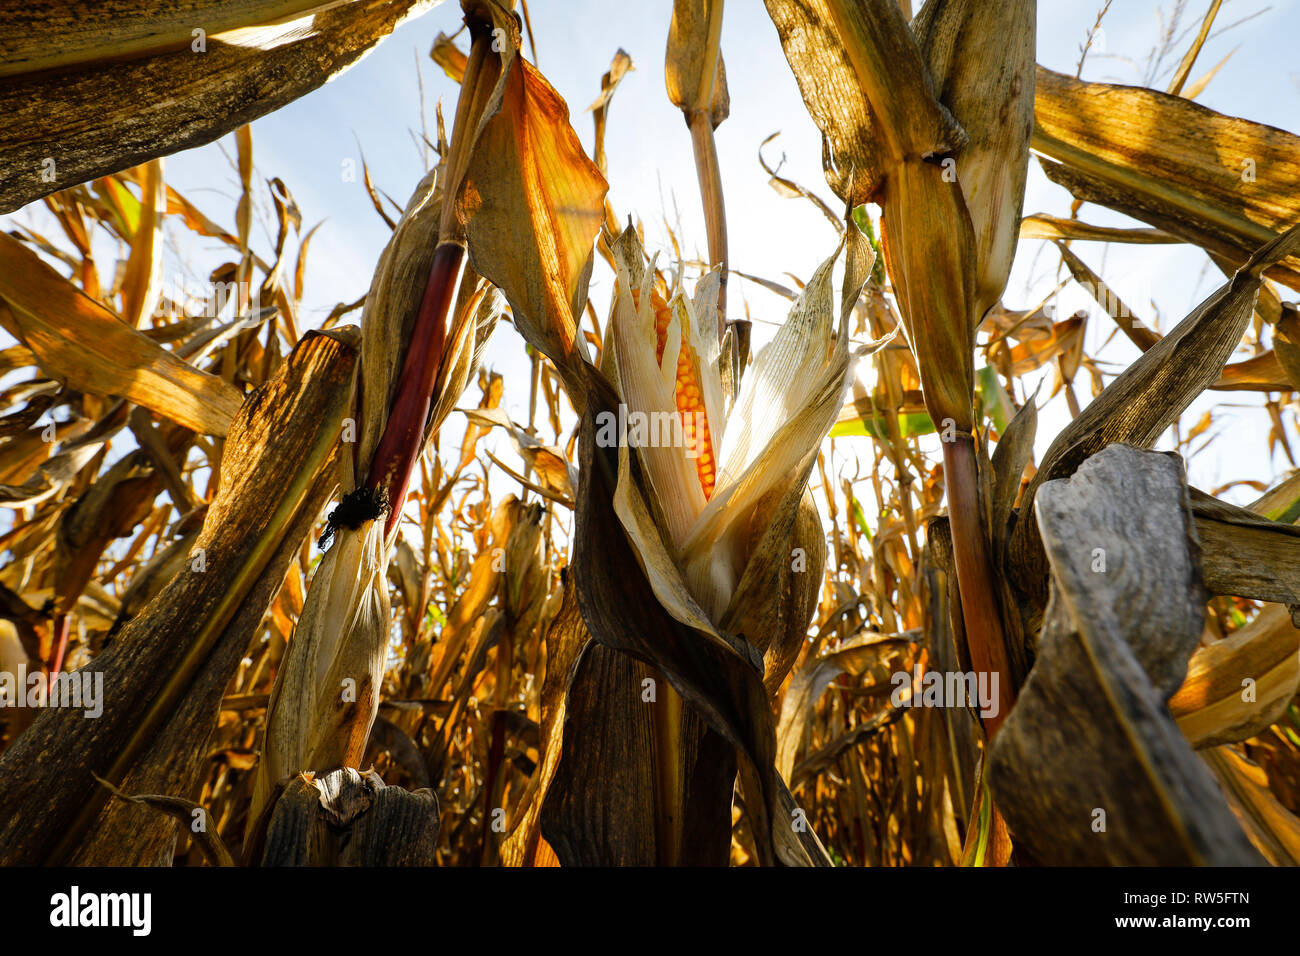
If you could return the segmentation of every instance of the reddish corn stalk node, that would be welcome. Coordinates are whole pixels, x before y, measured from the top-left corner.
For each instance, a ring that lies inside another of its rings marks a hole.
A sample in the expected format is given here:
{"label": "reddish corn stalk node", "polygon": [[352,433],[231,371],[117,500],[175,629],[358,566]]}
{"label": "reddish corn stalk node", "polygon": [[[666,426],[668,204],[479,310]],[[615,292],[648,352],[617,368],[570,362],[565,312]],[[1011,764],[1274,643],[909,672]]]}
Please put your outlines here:
{"label": "reddish corn stalk node", "polygon": [[448,320],[455,301],[465,263],[465,247],[461,242],[447,241],[437,247],[409,346],[405,356],[388,422],[372,459],[366,486],[373,491],[386,490],[391,504],[385,527],[386,536],[391,534],[399,519],[414,464],[419,455],[445,347]]}

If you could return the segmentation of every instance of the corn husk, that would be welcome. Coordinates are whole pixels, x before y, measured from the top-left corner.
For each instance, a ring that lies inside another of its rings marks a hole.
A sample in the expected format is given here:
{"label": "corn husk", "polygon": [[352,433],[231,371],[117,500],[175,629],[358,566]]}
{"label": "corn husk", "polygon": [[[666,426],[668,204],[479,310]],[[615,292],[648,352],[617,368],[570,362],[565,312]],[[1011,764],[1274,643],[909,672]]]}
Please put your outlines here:
{"label": "corn husk", "polygon": [[256,822],[278,786],[299,771],[326,771],[360,764],[369,730],[378,708],[389,623],[389,607],[382,521],[369,521],[359,529],[336,531],[334,544],[322,558],[308,590],[304,609],[296,627],[268,706],[268,724],[248,819]]}
{"label": "corn husk", "polygon": [[578,331],[593,262],[593,242],[604,220],[604,197],[608,187],[601,173],[585,154],[569,122],[567,104],[534,66],[518,54],[519,30],[517,18],[495,2],[466,3],[474,30],[503,29],[510,41],[500,45],[500,62],[478,85],[483,88],[494,75],[495,85],[476,95],[483,102],[472,151],[462,180],[453,169],[450,181],[460,184],[455,198],[457,215],[464,228],[472,267],[501,290],[511,307],[515,326],[529,343],[550,357],[563,372],[588,355],[588,347]]}
{"label": "corn husk", "polygon": [[977,324],[1002,295],[1017,245],[1033,123],[1036,8],[1035,0],[928,0],[911,25],[925,57],[939,101],[948,108],[966,132],[969,141],[955,154],[954,172],[973,224],[976,268],[972,321]]}

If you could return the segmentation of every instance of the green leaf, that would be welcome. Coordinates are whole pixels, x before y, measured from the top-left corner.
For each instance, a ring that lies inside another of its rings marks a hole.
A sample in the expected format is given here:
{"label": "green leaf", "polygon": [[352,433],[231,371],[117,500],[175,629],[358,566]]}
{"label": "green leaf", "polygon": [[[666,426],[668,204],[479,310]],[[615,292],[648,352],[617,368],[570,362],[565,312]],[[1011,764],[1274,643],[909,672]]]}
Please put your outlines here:
{"label": "green leaf", "polygon": [[873,539],[863,511],[855,497],[850,497],[850,503],[853,515],[857,524],[869,541]]}
{"label": "green leaf", "polygon": [[[841,422],[834,426],[829,433],[831,438],[846,437],[868,437],[878,440],[885,440],[886,436],[883,427],[883,421],[878,424],[861,419],[856,421]],[[898,417],[900,435],[905,438],[934,433],[936,428],[927,412],[905,413]]]}
{"label": "green leaf", "polygon": [[976,392],[983,411],[993,423],[999,435],[1004,434],[1015,415],[1015,411],[998,377],[997,370],[992,366],[986,366],[976,371]]}
{"label": "green leaf", "polygon": [[123,183],[114,177],[110,176],[98,180],[92,188],[102,198],[115,217],[119,233],[124,240],[130,241],[138,231],[141,213],[141,202]]}
{"label": "green leaf", "polygon": [[868,239],[875,254],[871,272],[871,280],[883,285],[885,278],[884,260],[881,247],[868,213],[866,204],[862,204],[852,209],[852,218],[856,226]]}
{"label": "green leaf", "polygon": [[428,606],[424,624],[427,629],[431,621],[436,623],[441,627],[447,626],[447,619],[445,615],[438,606],[436,602],[431,602]]}

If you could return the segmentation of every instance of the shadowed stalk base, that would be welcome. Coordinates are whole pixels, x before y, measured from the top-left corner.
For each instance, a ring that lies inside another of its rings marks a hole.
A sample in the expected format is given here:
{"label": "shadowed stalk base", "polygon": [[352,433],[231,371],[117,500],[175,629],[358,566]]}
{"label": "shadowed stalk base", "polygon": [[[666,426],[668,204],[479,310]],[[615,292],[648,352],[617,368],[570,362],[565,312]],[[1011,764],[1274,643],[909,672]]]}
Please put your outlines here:
{"label": "shadowed stalk base", "polygon": [[656,775],[658,791],[656,803],[658,817],[656,825],[659,865],[676,866],[681,858],[681,832],[684,825],[684,781],[682,773],[682,699],[662,673],[656,672],[658,690],[652,713]]}

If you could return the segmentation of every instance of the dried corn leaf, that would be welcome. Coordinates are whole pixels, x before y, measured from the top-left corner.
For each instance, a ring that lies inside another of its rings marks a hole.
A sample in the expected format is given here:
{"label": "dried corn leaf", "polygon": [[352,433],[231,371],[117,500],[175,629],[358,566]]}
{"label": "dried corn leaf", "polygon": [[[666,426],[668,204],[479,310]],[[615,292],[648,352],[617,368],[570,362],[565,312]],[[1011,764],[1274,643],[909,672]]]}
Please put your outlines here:
{"label": "dried corn leaf", "polygon": [[460,83],[463,79],[468,61],[466,54],[457,47],[453,39],[441,31],[436,37],[430,52],[430,56],[443,70],[446,75],[456,83]]}
{"label": "dried corn leaf", "polygon": [[1155,228],[1125,228],[1097,226],[1077,220],[1061,218],[1039,213],[1021,219],[1019,234],[1020,239],[1072,240],[1111,242],[1130,244],[1173,244],[1179,242],[1178,238]]}
{"label": "dried corn leaf", "polygon": [[1300,819],[1280,803],[1269,788],[1267,776],[1261,767],[1224,745],[1202,753],[1203,758],[1217,777],[1228,801],[1255,846],[1273,866],[1300,866]]}
{"label": "dried corn leaf", "polygon": [[[1066,426],[1053,441],[1023,496],[1030,503],[1040,483],[1071,473],[1085,459],[1114,441],[1150,448],[1195,398],[1218,378],[1226,360],[1236,348],[1252,316],[1263,270],[1300,246],[1300,225],[1258,249],[1246,265],[1112,382],[1083,412]],[[1023,591],[1045,603],[1045,574],[1034,520],[1027,520],[1033,509],[1025,509],[1012,538],[1013,567]]]}
{"label": "dried corn leaf", "polygon": [[[502,72],[482,113],[473,149],[456,200],[457,215],[464,225],[472,267],[501,290],[510,304],[516,326],[524,338],[563,368],[587,349],[576,328],[586,302],[595,238],[604,220],[605,179],[584,152],[568,120],[568,106],[540,73],[511,47],[502,51]],[[481,31],[491,28],[480,20],[471,20],[472,30]]]}
{"label": "dried corn leaf", "polygon": [[991,491],[992,535],[1000,550],[1007,534],[1011,513],[1020,492],[1023,473],[1032,459],[1038,419],[1036,401],[1037,390],[1019,410],[1001,436],[992,455],[993,484]]}
{"label": "dried corn leaf", "polygon": [[162,221],[167,204],[162,159],[154,159],[140,169],[140,185],[142,193],[138,219],[130,239],[130,252],[122,284],[123,307],[122,320],[133,328],[139,328],[156,314],[161,299],[163,262],[162,253],[163,236]]}
{"label": "dried corn leaf", "polygon": [[87,721],[79,711],[50,707],[0,758],[0,857],[7,863],[41,864],[55,859],[87,864],[168,863],[175,840],[174,823],[147,809],[118,803],[103,806],[107,794],[90,773],[95,771],[127,792],[190,793],[207,767],[207,750],[221,699],[267,609],[334,486],[341,424],[346,409],[359,338],[352,329],[330,335],[308,334],[273,378],[252,394],[232,424],[224,452],[222,482],[206,518],[188,569],[173,578],[144,613],[123,627],[116,642],[96,656],[85,672],[103,674],[103,715]]}
{"label": "dried corn leaf", "polygon": [[143,4],[135,0],[103,0],[73,3],[32,0],[7,12],[3,42],[0,46],[0,77],[52,69],[67,69],[191,48],[196,24],[209,34],[290,21],[334,5],[328,0],[194,0],[181,4]]}
{"label": "dried corn leaf", "polygon": [[829,185],[843,201],[855,207],[874,197],[888,172],[884,165],[886,155],[893,161],[903,157],[923,158],[948,154],[961,145],[965,137],[956,122],[935,100],[922,55],[898,5],[887,0],[856,4],[835,0],[764,0],[806,105],[823,135],[823,163]]}
{"label": "dried corn leaf", "polygon": [[1201,748],[1236,742],[1253,736],[1275,723],[1300,690],[1300,630],[1295,627],[1287,610],[1279,605],[1269,605],[1248,625],[1227,638],[1202,646],[1192,656],[1185,681],[1169,703],[1170,712],[1195,748]]}
{"label": "dried corn leaf", "polygon": [[1094,298],[1104,312],[1110,315],[1125,334],[1144,353],[1162,337],[1146,327],[1100,277],[1063,243],[1058,243],[1057,247],[1063,260],[1076,282]]}
{"label": "dried corn leaf", "polygon": [[1035,0],[928,0],[911,24],[926,61],[937,97],[964,129],[969,141],[955,154],[953,170],[972,220],[975,256],[974,321],[1000,300],[1017,246],[1033,124],[1036,9]]}
{"label": "dried corn leaf", "polygon": [[[192,34],[201,24],[190,11],[155,11],[124,0],[103,13],[110,18],[123,6],[134,8],[134,15],[112,29],[87,32],[81,14],[63,15],[20,47],[37,59],[71,59],[66,72],[46,73],[38,62],[0,80],[0,115],[6,116],[0,139],[9,172],[0,182],[0,213],[9,212],[50,193],[163,156],[212,141],[316,89],[349,66],[410,17],[430,9],[438,0],[364,0],[346,4],[310,2],[219,3],[203,0],[219,29],[226,22],[238,25],[235,32]],[[10,6],[2,16],[0,34],[18,36],[27,15]],[[118,62],[118,41],[136,45],[142,56]],[[308,12],[324,8],[300,21],[282,22],[285,15]],[[162,41],[165,49],[149,54],[150,44]],[[71,42],[71,54],[63,53],[63,37]],[[161,34],[151,35],[158,22],[163,24]],[[100,5],[79,4],[91,11]]]}
{"label": "dried corn leaf", "polygon": [[240,409],[240,393],[226,381],[194,369],[135,330],[61,276],[18,241],[7,235],[0,237],[0,315],[7,330],[31,349],[47,373],[65,379],[72,388],[98,395],[119,395],[193,430],[204,434],[225,435],[232,417]]}
{"label": "dried corn leaf", "polygon": [[906,636],[869,633],[855,637],[843,643],[833,652],[807,661],[794,675],[783,697],[778,725],[778,747],[776,765],[779,773],[786,779],[792,779],[798,752],[804,747],[814,709],[825,690],[843,673],[857,677],[886,665],[909,648],[910,643]]}
{"label": "dried corn leaf", "polygon": [[1077,367],[1077,355],[1082,347],[1086,320],[1077,316],[1053,324],[1047,336],[1027,336],[1023,342],[1009,349],[994,346],[989,349],[989,361],[1002,370],[1004,361],[1011,376],[1019,377],[1037,369],[1061,356],[1075,355],[1075,362]]}
{"label": "dried corn leaf", "polygon": [[[234,862],[227,848],[215,828],[209,829],[210,818],[207,809],[187,799],[163,794],[126,794],[106,781],[100,780],[102,784],[121,800],[146,806],[172,817],[182,824],[193,834],[193,838],[211,864],[217,866],[234,866]],[[196,826],[201,821],[203,826]]]}
{"label": "dried corn leaf", "polygon": [[[36,472],[19,485],[0,485],[0,507],[19,508],[37,504],[48,499],[66,487],[99,452],[104,447],[105,438],[101,437],[89,442],[73,443],[42,463]],[[12,453],[12,446],[2,445],[0,451]],[[49,443],[42,443],[46,448],[50,447]]]}
{"label": "dried corn leaf", "polygon": [[1203,570],[1207,587],[1211,593],[1233,595],[1300,607],[1300,526],[1282,521],[1275,521],[1193,489],[1191,498],[1196,520],[1196,528],[1203,547]]}
{"label": "dried corn leaf", "polygon": [[[1049,177],[1068,187],[1078,199],[1106,204],[1183,239],[1240,262],[1275,234],[1300,220],[1300,138],[1276,128],[1217,113],[1181,97],[1147,89],[1085,82],[1038,67],[1033,148],[1055,162],[1044,164]],[[1300,261],[1292,250],[1284,260],[1269,264],[1269,275],[1300,290]]]}
{"label": "dried corn leaf", "polygon": [[1053,571],[1053,597],[1033,670],[991,748],[988,780],[1015,842],[1041,863],[1076,865],[1248,865],[1258,859],[1214,783],[1167,712],[1166,702],[1181,683],[1203,625],[1205,595],[1197,567],[1191,517],[1180,462],[1169,456],[1113,444],[1083,463],[1072,478],[1052,481],[1040,487],[1038,519]]}
{"label": "dried corn leaf", "polygon": [[520,808],[501,847],[501,861],[506,866],[537,865],[542,843],[541,822],[543,806],[560,761],[563,732],[567,713],[567,695],[579,656],[590,641],[578,609],[576,595],[571,583],[564,583],[561,607],[545,632],[546,670],[540,701],[543,718],[540,740],[540,759],[538,769],[529,782],[528,789],[520,802]]}

